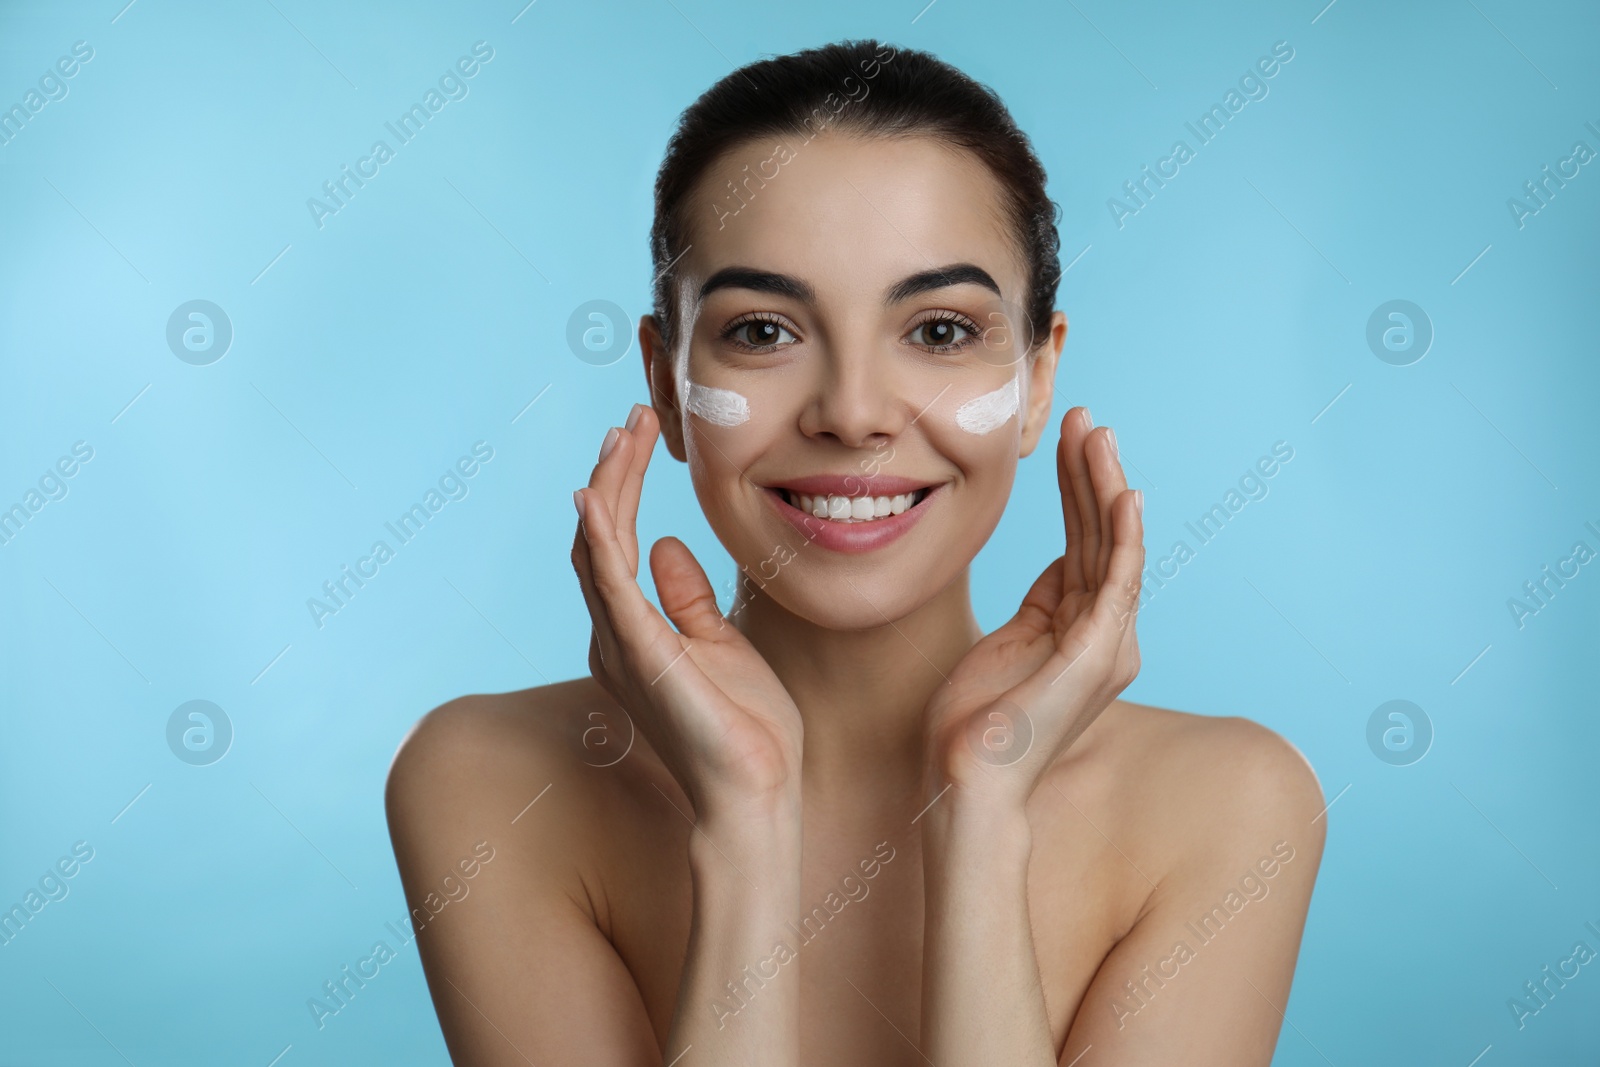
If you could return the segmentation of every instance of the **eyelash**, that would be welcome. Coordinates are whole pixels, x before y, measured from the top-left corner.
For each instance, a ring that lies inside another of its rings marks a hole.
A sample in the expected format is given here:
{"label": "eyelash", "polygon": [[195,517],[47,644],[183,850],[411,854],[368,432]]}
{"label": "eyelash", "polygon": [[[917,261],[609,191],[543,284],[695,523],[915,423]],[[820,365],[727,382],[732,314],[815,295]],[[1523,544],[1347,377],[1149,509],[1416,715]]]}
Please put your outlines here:
{"label": "eyelash", "polygon": [[[929,311],[912,324],[910,333],[932,323],[952,323],[967,331],[968,336],[958,341],[942,345],[923,344],[924,348],[937,354],[944,354],[961,350],[980,340],[982,329],[966,315],[947,311]],[[750,313],[736,319],[721,333],[721,340],[745,351],[756,353],[769,353],[794,341],[764,345],[753,345],[736,337],[737,332],[748,325],[759,323],[769,324],[788,332],[793,332],[784,322],[773,316],[762,313]]]}
{"label": "eyelash", "polygon": [[943,354],[963,350],[981,339],[983,331],[972,319],[958,313],[946,311],[932,311],[924,313],[912,326],[913,333],[922,327],[932,323],[947,322],[955,324],[965,330],[969,336],[958,341],[942,345],[925,345],[932,353]]}

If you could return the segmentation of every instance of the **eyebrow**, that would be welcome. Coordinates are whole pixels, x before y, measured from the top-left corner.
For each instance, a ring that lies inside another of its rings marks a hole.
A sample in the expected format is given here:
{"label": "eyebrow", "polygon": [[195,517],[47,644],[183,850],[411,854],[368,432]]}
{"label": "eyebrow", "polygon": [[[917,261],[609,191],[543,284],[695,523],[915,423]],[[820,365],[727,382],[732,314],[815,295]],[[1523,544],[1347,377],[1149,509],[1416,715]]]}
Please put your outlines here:
{"label": "eyebrow", "polygon": [[[739,288],[788,297],[809,305],[815,305],[816,293],[808,283],[788,275],[744,266],[730,266],[718,270],[707,279],[700,291],[701,300],[719,289]],[[892,305],[925,292],[962,284],[977,284],[1001,296],[1000,288],[988,271],[970,263],[958,263],[935,268],[908,276],[891,286],[885,296],[884,305]]]}

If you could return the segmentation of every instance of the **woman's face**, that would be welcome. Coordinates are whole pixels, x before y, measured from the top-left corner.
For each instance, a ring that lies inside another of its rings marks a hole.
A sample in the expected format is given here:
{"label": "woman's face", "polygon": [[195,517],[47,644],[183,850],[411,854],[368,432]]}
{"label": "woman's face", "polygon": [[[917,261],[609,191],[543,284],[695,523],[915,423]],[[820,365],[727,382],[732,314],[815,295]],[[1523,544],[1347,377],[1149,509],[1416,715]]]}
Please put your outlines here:
{"label": "woman's face", "polygon": [[754,583],[790,612],[832,629],[858,629],[908,615],[958,577],[993,531],[1008,498],[1018,459],[1032,451],[1047,420],[1055,366],[1067,329],[1060,311],[1028,353],[1024,264],[1013,244],[997,180],[974,157],[929,138],[867,138],[830,131],[812,139],[777,137],[729,151],[685,200],[691,220],[690,249],[672,268],[687,351],[665,352],[652,316],[642,324],[641,339],[667,446],[689,465],[697,496],[715,533],[741,567],[740,584]]}

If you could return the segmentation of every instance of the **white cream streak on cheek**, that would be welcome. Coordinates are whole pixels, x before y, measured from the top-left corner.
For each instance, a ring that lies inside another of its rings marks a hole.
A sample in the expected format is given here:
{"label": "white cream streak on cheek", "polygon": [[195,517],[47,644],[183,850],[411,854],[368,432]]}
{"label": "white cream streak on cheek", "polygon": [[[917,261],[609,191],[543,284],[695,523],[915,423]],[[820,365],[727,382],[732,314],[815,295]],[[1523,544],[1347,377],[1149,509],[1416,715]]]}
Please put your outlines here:
{"label": "white cream streak on cheek", "polygon": [[749,403],[746,397],[734,391],[700,384],[691,380],[688,384],[686,407],[692,413],[716,425],[727,427],[737,426],[746,422],[750,418]]}
{"label": "white cream streak on cheek", "polygon": [[690,344],[702,303],[693,295],[695,287],[691,278],[681,283],[679,289],[679,342],[674,360],[676,377],[686,383],[684,406],[688,412],[716,425],[726,427],[738,426],[748,421],[750,416],[748,399],[737,391],[703,385],[687,378]]}
{"label": "white cream streak on cheek", "polygon": [[1013,377],[1005,386],[974,398],[962,404],[956,411],[956,422],[961,429],[977,435],[986,435],[1002,425],[1018,412],[1020,405],[1020,389],[1019,378]]}

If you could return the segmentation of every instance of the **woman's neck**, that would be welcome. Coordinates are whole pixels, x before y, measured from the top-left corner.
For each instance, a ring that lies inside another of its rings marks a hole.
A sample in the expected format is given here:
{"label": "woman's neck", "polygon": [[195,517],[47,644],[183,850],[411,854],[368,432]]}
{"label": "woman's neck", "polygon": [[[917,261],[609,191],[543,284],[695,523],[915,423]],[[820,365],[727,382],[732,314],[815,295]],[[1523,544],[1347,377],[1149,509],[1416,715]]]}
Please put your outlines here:
{"label": "woman's neck", "polygon": [[915,797],[922,766],[923,715],[926,703],[961,658],[983,634],[972,611],[967,570],[909,616],[866,629],[845,631],[820,627],[787,611],[762,592],[742,593],[733,614],[736,624],[765,659],[798,706],[804,725],[803,787],[809,796],[836,799],[841,805],[879,799],[890,804]]}

